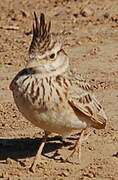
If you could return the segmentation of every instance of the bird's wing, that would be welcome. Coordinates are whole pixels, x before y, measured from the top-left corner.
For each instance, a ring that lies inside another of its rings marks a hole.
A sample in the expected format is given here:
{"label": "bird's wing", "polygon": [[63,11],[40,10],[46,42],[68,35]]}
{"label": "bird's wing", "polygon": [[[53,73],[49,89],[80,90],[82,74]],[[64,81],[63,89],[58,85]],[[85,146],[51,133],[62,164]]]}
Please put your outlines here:
{"label": "bird's wing", "polygon": [[92,87],[83,79],[82,79],[80,75],[72,75],[71,80],[71,88],[69,88],[69,94],[68,101],[72,108],[76,109],[76,113],[78,110],[78,114],[80,110],[84,115],[90,117],[90,120],[94,127],[94,124],[98,129],[105,128],[107,118],[103,109],[99,102],[97,100],[93,93]]}

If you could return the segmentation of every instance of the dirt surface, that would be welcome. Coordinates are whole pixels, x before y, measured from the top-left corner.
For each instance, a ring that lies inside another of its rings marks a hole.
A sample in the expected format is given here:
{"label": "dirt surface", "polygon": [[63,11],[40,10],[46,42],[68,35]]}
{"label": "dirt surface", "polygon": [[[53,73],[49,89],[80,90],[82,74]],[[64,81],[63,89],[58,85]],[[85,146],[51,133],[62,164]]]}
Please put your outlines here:
{"label": "dirt surface", "polygon": [[[70,180],[118,180],[118,77],[118,0],[112,0],[60,0],[5,0],[0,2],[0,148],[0,179],[9,180],[49,180],[61,180],[65,179]],[[32,36],[31,32],[33,20],[33,13],[35,10],[39,16],[42,11],[46,15],[46,19],[52,21],[52,32],[56,33],[58,38],[62,40],[64,48],[70,59],[71,68],[81,74],[89,83],[93,85],[95,94],[99,100],[103,105],[108,117],[107,124],[105,130],[98,130],[92,129],[92,132],[88,139],[82,144],[82,152],[81,163],[78,159],[78,153],[75,153],[73,159],[73,163],[61,162],[60,158],[66,158],[71,152],[70,148],[75,142],[76,136],[72,136],[71,139],[67,139],[65,144],[62,147],[62,143],[57,135],[53,134],[49,137],[43,152],[41,163],[37,166],[35,174],[29,171],[30,166],[41,142],[43,131],[35,127],[22,116],[17,109],[14,103],[11,91],[9,89],[9,85],[15,74],[23,68],[28,60],[28,51]]]}

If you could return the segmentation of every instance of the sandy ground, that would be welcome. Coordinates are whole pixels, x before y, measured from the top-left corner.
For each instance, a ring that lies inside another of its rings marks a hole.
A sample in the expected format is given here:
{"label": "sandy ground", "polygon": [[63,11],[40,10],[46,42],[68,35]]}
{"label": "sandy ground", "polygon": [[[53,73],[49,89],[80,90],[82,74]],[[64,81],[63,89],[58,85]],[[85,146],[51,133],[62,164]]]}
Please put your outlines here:
{"label": "sandy ground", "polygon": [[[112,0],[56,0],[5,0],[0,2],[0,179],[9,180],[49,180],[61,180],[65,179],[70,180],[118,180],[118,77],[118,0]],[[108,117],[107,125],[105,130],[98,130],[92,129],[92,132],[88,139],[82,144],[82,153],[81,162],[78,161],[78,155],[76,152],[73,158],[73,163],[63,162],[59,161],[61,157],[66,158],[72,151],[68,149],[75,143],[75,135],[70,139],[66,139],[67,143],[63,146],[58,136],[54,134],[51,135],[48,140],[44,149],[41,163],[37,166],[35,175],[28,170],[40,145],[43,131],[35,127],[23,117],[18,111],[14,103],[11,91],[9,89],[9,85],[16,73],[24,67],[28,59],[28,50],[32,36],[31,31],[33,20],[33,12],[35,11],[40,15],[41,11],[45,13],[48,20],[52,20],[52,32],[56,33],[58,38],[62,40],[64,48],[70,59],[71,68],[81,74],[88,82],[94,86],[94,91],[100,101],[103,105]],[[55,153],[57,149],[59,153]]]}

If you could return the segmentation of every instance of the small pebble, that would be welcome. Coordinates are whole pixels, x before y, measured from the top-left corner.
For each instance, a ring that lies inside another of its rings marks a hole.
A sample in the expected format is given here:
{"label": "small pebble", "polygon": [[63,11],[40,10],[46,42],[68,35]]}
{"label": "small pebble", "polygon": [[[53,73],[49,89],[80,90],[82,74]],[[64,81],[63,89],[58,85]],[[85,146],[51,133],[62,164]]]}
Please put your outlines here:
{"label": "small pebble", "polygon": [[76,18],[78,18],[78,14],[76,13],[75,13],[72,15]]}
{"label": "small pebble", "polygon": [[13,164],[13,160],[11,158],[7,158],[6,161],[7,164]]}
{"label": "small pebble", "polygon": [[89,8],[85,7],[86,8],[83,8],[80,12],[81,15],[85,17],[87,17],[93,15],[93,10]]}
{"label": "small pebble", "polygon": [[109,13],[106,12],[104,15],[104,18],[109,18],[110,14],[109,16]]}
{"label": "small pebble", "polygon": [[111,156],[118,158],[118,152],[116,152],[116,153]]}
{"label": "small pebble", "polygon": [[68,173],[68,172],[66,172],[66,171],[62,173],[66,178],[69,174]]}
{"label": "small pebble", "polygon": [[27,13],[25,11],[21,10],[22,15],[23,17],[27,17]]}

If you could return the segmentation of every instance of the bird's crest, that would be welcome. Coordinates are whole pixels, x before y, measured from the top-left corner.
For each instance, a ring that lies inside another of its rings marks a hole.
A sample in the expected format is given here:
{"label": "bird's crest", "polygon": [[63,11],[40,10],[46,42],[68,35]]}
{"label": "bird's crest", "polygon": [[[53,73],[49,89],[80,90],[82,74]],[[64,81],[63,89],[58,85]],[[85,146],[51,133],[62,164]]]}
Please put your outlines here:
{"label": "bird's crest", "polygon": [[33,36],[31,44],[29,50],[30,57],[34,56],[38,53],[36,52],[40,53],[39,52],[41,53],[50,42],[50,36],[51,20],[47,25],[45,22],[45,17],[43,13],[41,13],[40,18],[40,23],[37,16],[35,12],[34,13],[35,23],[33,23]]}

